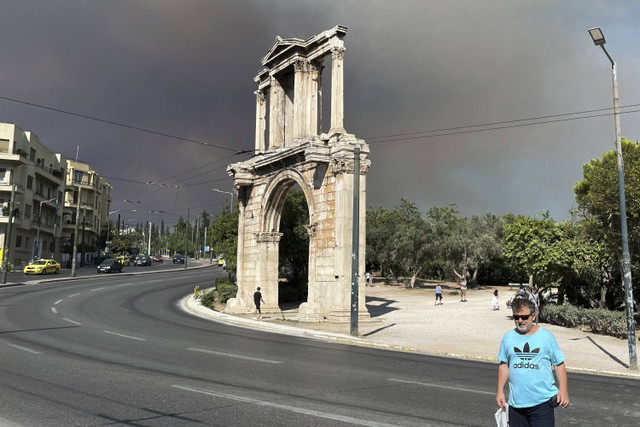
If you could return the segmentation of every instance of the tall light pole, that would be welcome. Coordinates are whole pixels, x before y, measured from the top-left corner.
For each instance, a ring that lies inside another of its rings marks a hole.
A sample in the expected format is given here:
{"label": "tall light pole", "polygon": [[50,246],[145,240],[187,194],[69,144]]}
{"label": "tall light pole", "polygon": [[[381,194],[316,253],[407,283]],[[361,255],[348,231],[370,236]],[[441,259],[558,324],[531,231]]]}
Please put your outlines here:
{"label": "tall light pole", "polygon": [[233,207],[234,193],[221,190],[216,188],[212,188],[212,191],[216,191],[217,192],[231,195],[231,201],[230,208],[230,212],[233,212]]}
{"label": "tall light pole", "polygon": [[637,362],[635,338],[635,327],[631,272],[627,225],[626,202],[623,171],[624,169],[621,142],[617,70],[616,64],[611,57],[604,46],[606,41],[604,36],[599,26],[588,30],[590,35],[596,46],[600,46],[605,53],[612,66],[613,89],[614,116],[616,139],[617,165],[619,199],[622,242],[622,267],[625,296],[629,351],[629,366],[631,370],[638,370]]}
{"label": "tall light pole", "polygon": [[107,248],[107,252],[110,254],[111,251],[110,250],[111,243],[110,236],[110,230],[111,224],[110,215],[116,213],[120,212],[120,210],[116,210],[114,211],[110,211],[108,214],[108,220],[107,239],[106,244]]}
{"label": "tall light pole", "polygon": [[[41,223],[42,209],[42,205],[48,203],[50,203],[54,201],[57,201],[57,197],[49,200],[40,202],[38,221],[37,228],[36,240],[34,243],[32,258],[35,259],[38,254],[40,246],[39,238]],[[54,240],[55,238],[55,229],[54,231]],[[57,214],[57,209],[56,211],[56,216]]]}

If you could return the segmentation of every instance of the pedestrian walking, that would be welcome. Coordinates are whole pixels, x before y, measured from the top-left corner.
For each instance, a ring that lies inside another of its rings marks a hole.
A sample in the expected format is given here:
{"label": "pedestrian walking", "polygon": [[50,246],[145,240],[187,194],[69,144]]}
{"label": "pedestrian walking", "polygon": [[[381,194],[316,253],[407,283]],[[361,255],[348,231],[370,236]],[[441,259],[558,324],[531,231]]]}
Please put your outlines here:
{"label": "pedestrian walking", "polygon": [[460,280],[460,300],[461,302],[465,302],[467,301],[466,296],[467,286],[467,282],[465,278],[462,278],[461,282]]}
{"label": "pedestrian walking", "polygon": [[497,289],[495,289],[493,293],[493,297],[491,302],[491,306],[494,311],[496,310],[500,310],[499,303],[499,293]]}
{"label": "pedestrian walking", "polygon": [[256,318],[262,319],[261,310],[261,302],[264,303],[264,300],[262,299],[262,295],[260,291],[260,287],[257,287],[257,289],[253,296],[254,300],[255,309],[254,311],[254,315],[253,319],[258,319]]}
{"label": "pedestrian walking", "polygon": [[435,290],[436,294],[435,295],[435,305],[442,305],[442,290],[441,285],[437,284]]}
{"label": "pedestrian walking", "polygon": [[[515,328],[503,335],[498,356],[499,363],[496,402],[503,409],[508,403],[509,420],[510,427],[545,427],[554,426],[554,408],[558,406],[568,407],[569,399],[566,368],[564,362],[565,358],[552,333],[534,324],[535,316],[535,306],[532,301],[522,298],[515,298],[512,307]],[[504,386],[509,383],[509,397],[508,402],[505,397]],[[558,384],[556,388],[552,367],[554,366]]]}
{"label": "pedestrian walking", "polygon": [[373,274],[371,273],[370,272],[368,277],[369,285],[371,287],[373,287]]}

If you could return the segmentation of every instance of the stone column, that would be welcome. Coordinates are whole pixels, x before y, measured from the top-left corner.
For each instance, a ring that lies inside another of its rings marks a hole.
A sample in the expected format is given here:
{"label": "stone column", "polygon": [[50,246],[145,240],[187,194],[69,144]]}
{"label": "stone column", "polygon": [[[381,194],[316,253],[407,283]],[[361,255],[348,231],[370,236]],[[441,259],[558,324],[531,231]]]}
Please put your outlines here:
{"label": "stone column", "polygon": [[331,100],[331,127],[330,134],[341,133],[346,133],[343,122],[344,103],[343,100],[344,93],[343,74],[343,60],[345,48],[343,47],[336,47],[332,49],[332,77]]}
{"label": "stone column", "polygon": [[308,65],[307,81],[306,118],[305,123],[306,121],[305,137],[319,134],[318,129],[318,86],[319,88],[318,80],[320,65],[315,62],[310,62]]}
{"label": "stone column", "polygon": [[301,139],[305,137],[306,124],[307,120],[307,103],[306,99],[307,95],[307,79],[308,77],[307,62],[303,60],[299,60],[294,63],[294,97],[293,101],[294,105],[293,116],[293,139]]}
{"label": "stone column", "polygon": [[266,151],[265,142],[266,120],[266,100],[264,94],[260,89],[254,92],[256,96],[256,128],[255,141],[255,153],[262,153]]}
{"label": "stone column", "polygon": [[269,99],[270,106],[269,125],[269,148],[279,148],[285,146],[285,93],[284,89],[276,77],[272,77],[271,79]]}

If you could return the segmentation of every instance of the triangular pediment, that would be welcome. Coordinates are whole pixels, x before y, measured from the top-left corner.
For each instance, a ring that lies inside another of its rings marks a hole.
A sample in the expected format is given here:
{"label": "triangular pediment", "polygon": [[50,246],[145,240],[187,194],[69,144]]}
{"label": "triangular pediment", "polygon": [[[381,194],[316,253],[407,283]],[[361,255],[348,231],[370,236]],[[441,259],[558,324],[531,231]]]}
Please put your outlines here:
{"label": "triangular pediment", "polygon": [[343,26],[337,25],[336,27],[325,31],[306,40],[298,38],[285,38],[277,37],[274,43],[260,63],[270,68],[274,64],[296,55],[302,57],[306,57],[308,52],[312,51],[317,45],[327,42],[328,39],[336,35],[343,36],[347,33],[347,28]]}

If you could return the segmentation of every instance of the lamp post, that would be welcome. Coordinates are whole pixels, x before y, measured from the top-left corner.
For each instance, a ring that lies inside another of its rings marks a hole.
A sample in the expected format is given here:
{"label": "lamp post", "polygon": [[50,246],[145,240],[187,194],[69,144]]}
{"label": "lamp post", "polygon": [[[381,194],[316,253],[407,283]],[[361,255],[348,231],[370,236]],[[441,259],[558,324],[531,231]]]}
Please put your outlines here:
{"label": "lamp post", "polygon": [[116,210],[114,211],[110,211],[108,214],[108,223],[106,247],[107,247],[107,253],[111,254],[110,253],[111,242],[110,235],[110,228],[111,224],[110,215],[116,213],[120,212],[120,210]]}
{"label": "lamp post", "polygon": [[[50,203],[58,200],[55,198],[49,200],[40,202],[38,221],[37,228],[36,239],[34,243],[34,245],[32,257],[34,260],[38,255],[40,244],[39,237],[40,233],[42,210],[42,205],[48,203]],[[55,238],[55,229],[54,231],[54,240]]]}
{"label": "lamp post", "polygon": [[624,186],[623,161],[621,142],[617,70],[616,64],[609,54],[604,46],[606,41],[604,36],[599,26],[588,30],[593,41],[596,46],[600,46],[605,53],[612,66],[613,90],[614,116],[616,139],[617,165],[619,199],[622,242],[622,269],[625,294],[626,312],[628,332],[629,356],[629,366],[631,370],[638,370],[637,362],[635,338],[635,326],[632,287],[632,281],[628,240],[625,190]]}
{"label": "lamp post", "polygon": [[230,212],[233,212],[233,205],[234,193],[221,190],[216,188],[213,188],[210,190],[215,191],[221,193],[227,194],[231,195],[231,201],[230,208]]}

